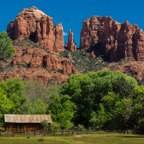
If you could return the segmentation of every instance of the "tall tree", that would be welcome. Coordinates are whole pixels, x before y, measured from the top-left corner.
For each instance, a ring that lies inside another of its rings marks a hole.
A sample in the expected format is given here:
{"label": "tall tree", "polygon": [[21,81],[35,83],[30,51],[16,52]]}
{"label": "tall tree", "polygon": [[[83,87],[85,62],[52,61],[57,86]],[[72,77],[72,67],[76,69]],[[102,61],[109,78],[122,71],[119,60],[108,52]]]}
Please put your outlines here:
{"label": "tall tree", "polygon": [[23,81],[20,79],[10,79],[6,81],[7,89],[6,93],[8,98],[13,102],[14,106],[13,105],[12,113],[21,113],[21,108],[23,104],[24,104],[26,100],[25,91],[25,87]]}
{"label": "tall tree", "polygon": [[54,94],[54,95],[50,97],[49,107],[48,109],[52,117],[53,121],[59,123],[62,129],[69,128],[71,128],[73,125],[71,121],[72,117],[73,118],[75,110],[75,104],[73,103],[68,95],[60,95]]}
{"label": "tall tree", "polygon": [[0,87],[0,121],[3,116],[3,114],[10,113],[11,109],[13,108],[13,104],[11,100],[7,98],[7,96],[3,89]]}
{"label": "tall tree", "polygon": [[7,58],[11,58],[13,55],[15,51],[13,47],[12,41],[11,40],[6,32],[2,32],[1,34],[0,32],[0,60],[6,59]]}

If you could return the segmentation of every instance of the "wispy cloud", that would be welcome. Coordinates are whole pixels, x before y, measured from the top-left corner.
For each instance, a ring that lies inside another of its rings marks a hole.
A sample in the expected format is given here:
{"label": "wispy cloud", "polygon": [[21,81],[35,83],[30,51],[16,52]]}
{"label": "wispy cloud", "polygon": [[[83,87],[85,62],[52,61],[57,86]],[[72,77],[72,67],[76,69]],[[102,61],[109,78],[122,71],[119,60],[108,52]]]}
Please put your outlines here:
{"label": "wispy cloud", "polygon": [[69,35],[65,32],[63,32],[63,35],[65,36]]}

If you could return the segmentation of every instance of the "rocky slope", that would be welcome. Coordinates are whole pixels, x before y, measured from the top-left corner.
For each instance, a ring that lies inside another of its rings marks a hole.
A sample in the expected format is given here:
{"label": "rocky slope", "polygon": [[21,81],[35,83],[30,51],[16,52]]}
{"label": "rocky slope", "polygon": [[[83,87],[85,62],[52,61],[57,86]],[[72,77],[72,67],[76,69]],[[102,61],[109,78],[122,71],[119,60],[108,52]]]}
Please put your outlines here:
{"label": "rocky slope", "polygon": [[131,25],[127,20],[126,22],[121,24],[115,21],[110,17],[99,17],[95,16],[88,19],[83,22],[83,26],[81,31],[80,48],[81,49],[86,49],[91,48],[87,51],[92,55],[95,54],[95,56],[98,56],[102,55],[106,60],[111,61],[118,61],[125,58],[132,60],[136,60],[143,61],[144,59],[144,32],[136,25]]}
{"label": "rocky slope", "polygon": [[102,57],[89,58],[89,53],[87,53],[87,50],[78,50],[76,51],[65,51],[63,52],[63,56],[70,59],[73,64],[80,73],[86,73],[90,71],[97,71],[103,69],[107,69],[111,70],[118,71],[122,72],[134,77],[139,81],[143,80],[144,82],[144,62],[142,61],[135,61],[123,59],[117,62],[108,62],[104,61]]}
{"label": "rocky slope", "polygon": [[18,78],[41,81],[46,83],[53,82],[51,81],[59,83],[66,81],[69,75],[73,74],[77,72],[75,68],[67,58],[63,58],[58,55],[57,54],[48,52],[42,49],[36,48],[24,47],[24,48],[17,46],[15,46],[16,51],[15,55],[12,60],[2,61],[0,63],[0,68],[1,72],[0,74],[0,78],[8,79],[9,78]]}
{"label": "rocky slope", "polygon": [[108,69],[116,71],[119,71],[127,74],[133,77],[134,77],[139,81],[140,81],[144,80],[144,62],[140,61],[119,61],[121,62],[117,62],[109,63],[106,68],[105,66],[103,69]]}

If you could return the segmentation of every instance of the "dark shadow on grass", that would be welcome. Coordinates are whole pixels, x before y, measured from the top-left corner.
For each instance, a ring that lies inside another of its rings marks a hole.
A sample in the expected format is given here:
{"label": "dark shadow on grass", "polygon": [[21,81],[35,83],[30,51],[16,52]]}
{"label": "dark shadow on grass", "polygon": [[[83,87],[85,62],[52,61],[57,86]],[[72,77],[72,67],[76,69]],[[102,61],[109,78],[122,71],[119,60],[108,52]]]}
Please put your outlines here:
{"label": "dark shadow on grass", "polygon": [[127,136],[120,136],[118,137],[127,138],[133,139],[138,138],[143,138],[144,140],[144,135],[129,135],[131,136],[125,135]]}

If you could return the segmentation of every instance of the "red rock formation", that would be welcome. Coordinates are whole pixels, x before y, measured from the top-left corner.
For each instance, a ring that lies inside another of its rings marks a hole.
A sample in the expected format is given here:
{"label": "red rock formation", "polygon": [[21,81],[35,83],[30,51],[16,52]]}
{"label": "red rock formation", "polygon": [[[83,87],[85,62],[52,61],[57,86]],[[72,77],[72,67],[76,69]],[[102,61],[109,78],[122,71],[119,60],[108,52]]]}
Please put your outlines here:
{"label": "red rock formation", "polygon": [[[0,70],[3,72],[0,72],[0,79],[16,78],[20,78],[24,79],[41,81],[46,83],[53,82],[61,83],[67,80],[68,76],[77,72],[76,68],[74,67],[68,58],[64,58],[60,57],[58,52],[64,51],[63,30],[62,24],[53,25],[53,19],[42,12],[35,7],[31,7],[23,10],[18,15],[15,20],[10,23],[7,28],[7,31],[12,39],[17,41],[23,42],[21,47],[19,46],[15,46],[16,51],[14,56],[11,60],[0,61]],[[23,39],[28,39],[27,38],[36,43],[36,48],[29,47],[27,44],[28,41]],[[25,41],[20,41],[23,40]],[[39,47],[37,46],[40,45]]]}
{"label": "red rock formation", "polygon": [[71,51],[76,51],[77,48],[75,43],[74,40],[74,35],[72,31],[70,30],[69,32],[67,45],[67,49],[69,49]]}
{"label": "red rock formation", "polygon": [[127,20],[125,23],[121,24],[115,21],[110,17],[97,17],[95,16],[88,19],[83,22],[83,26],[81,31],[81,35],[80,48],[82,49],[86,49],[91,48],[88,50],[91,54],[94,50],[95,55],[97,56],[104,55],[105,58],[110,61],[117,61],[121,59],[126,58],[133,60],[144,60],[144,33],[143,31],[139,29],[137,25],[131,25]]}
{"label": "red rock formation", "polygon": [[48,83],[50,81],[60,83],[66,81],[69,75],[70,76],[72,74],[77,73],[77,71],[70,61],[69,59],[60,57],[57,53],[51,53],[46,51],[46,50],[38,48],[33,48],[27,47],[23,48],[18,46],[15,46],[16,51],[15,55],[12,60],[8,60],[4,62],[5,61],[0,61],[0,69],[4,71],[0,73],[0,78],[6,79],[10,78],[14,78],[14,77],[18,78],[35,80],[44,82]]}
{"label": "red rock formation", "polygon": [[52,83],[59,83],[59,84],[63,82],[66,82],[69,76],[70,75],[65,75],[55,71],[54,73],[54,71],[50,73],[50,71],[49,73],[46,69],[40,68],[33,68],[29,69],[27,68],[14,66],[14,67],[9,68],[9,71],[6,71],[2,73],[0,73],[0,78],[2,79],[19,78],[25,79],[28,80],[33,80],[37,81],[51,84]]}
{"label": "red rock formation", "polygon": [[119,71],[131,76],[135,78],[140,81],[144,78],[144,62],[142,61],[124,61],[120,62],[116,62],[108,63],[110,64],[106,67],[102,69],[108,69],[116,71]]}
{"label": "red rock formation", "polygon": [[64,48],[63,29],[62,24],[53,25],[53,19],[44,13],[33,6],[33,7],[28,8],[23,10],[19,13],[14,21],[11,21],[7,28],[7,32],[8,32],[10,37],[14,40],[21,40],[27,38],[28,38],[34,42],[39,44],[42,48],[47,49],[50,51],[57,51],[55,52],[63,51],[64,49]]}

